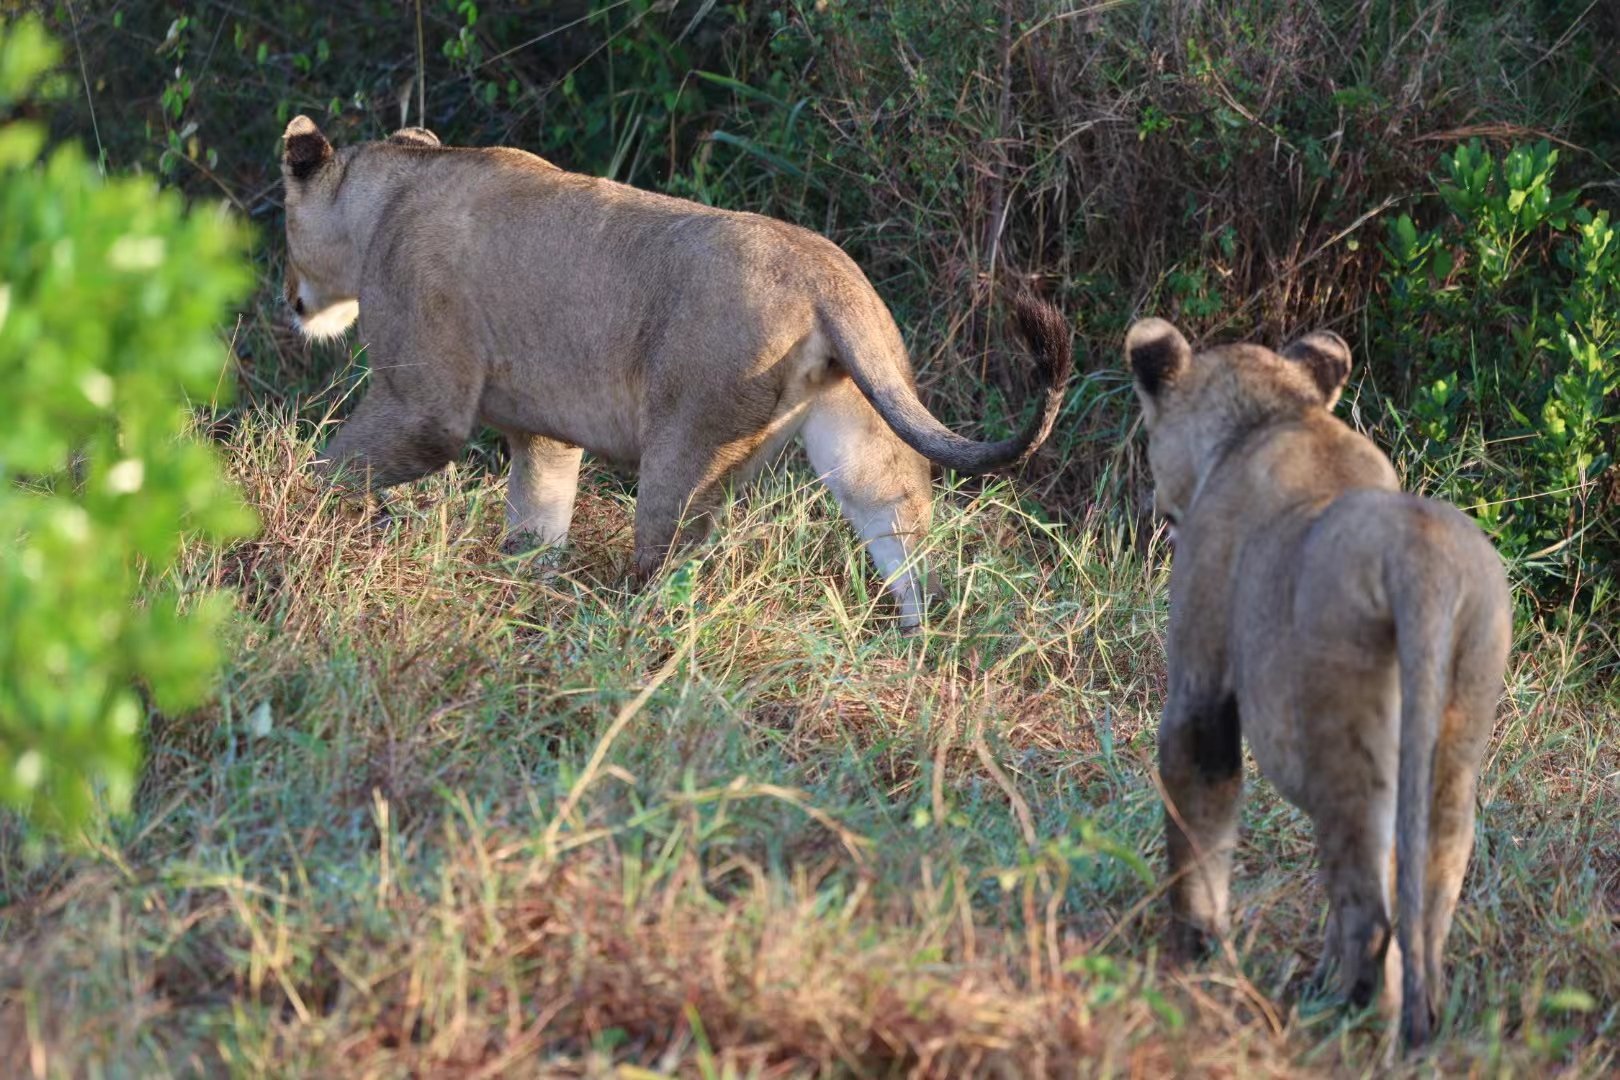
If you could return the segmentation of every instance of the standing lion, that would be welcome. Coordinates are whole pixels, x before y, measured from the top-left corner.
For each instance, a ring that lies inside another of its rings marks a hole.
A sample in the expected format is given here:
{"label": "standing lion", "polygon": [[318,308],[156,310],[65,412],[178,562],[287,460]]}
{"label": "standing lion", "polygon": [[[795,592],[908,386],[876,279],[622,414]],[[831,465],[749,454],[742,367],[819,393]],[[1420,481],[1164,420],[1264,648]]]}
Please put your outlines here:
{"label": "standing lion", "polygon": [[1330,908],[1319,979],[1338,967],[1341,990],[1358,1006],[1370,1003],[1382,967],[1385,1012],[1398,1014],[1409,1046],[1428,1040],[1443,993],[1443,952],[1473,844],[1476,786],[1502,687],[1511,634],[1511,605],[1503,563],[1479,527],[1448,504],[1402,493],[1386,455],[1331,413],[1351,370],[1349,346],[1330,331],[1313,333],[1277,353],[1256,345],[1230,345],[1195,353],[1174,326],[1149,318],[1131,327],[1124,346],[1144,413],[1157,509],[1174,531],[1168,658],[1169,688],[1159,736],[1160,766],[1166,796],[1173,954],[1185,957],[1228,929],[1229,877],[1241,792],[1241,736],[1245,735],[1263,774],[1312,818]]}
{"label": "standing lion", "polygon": [[1025,299],[1015,309],[1040,367],[1042,401],[1022,432],[996,442],[971,441],[946,429],[918,400],[906,348],[894,320],[859,267],[832,242],[808,230],[757,215],[717,209],[562,170],[517,148],[445,148],[431,132],[410,127],[383,141],[335,149],[309,118],[300,115],[284,133],[288,257],[287,298],[304,333],[335,337],[358,318],[372,371],[367,394],[320,456],[322,471],[345,470],[372,490],[410,481],[446,465],[481,423],[503,432],[511,453],[507,519],[511,534],[545,545],[563,544],[569,532],[582,454],[587,450],[640,470],[633,536],[637,574],[652,574],[679,542],[700,536],[727,478],[749,475],[797,434],[896,598],[903,626],[918,624],[928,588],[916,552],[932,512],[928,459],[971,474],[1020,463],[1043,441],[1056,417],[1071,361],[1067,321],[1050,305]]}

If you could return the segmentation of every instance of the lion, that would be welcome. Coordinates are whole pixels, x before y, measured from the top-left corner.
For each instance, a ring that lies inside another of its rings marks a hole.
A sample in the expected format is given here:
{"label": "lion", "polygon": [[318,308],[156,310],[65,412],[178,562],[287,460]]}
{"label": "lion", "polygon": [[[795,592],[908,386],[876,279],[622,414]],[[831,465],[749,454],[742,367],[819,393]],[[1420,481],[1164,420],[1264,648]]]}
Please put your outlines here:
{"label": "lion", "polygon": [[918,626],[930,590],[916,551],[932,519],[929,460],[970,475],[1020,465],[1046,439],[1059,409],[1071,363],[1068,321],[1047,303],[1022,296],[1014,309],[1039,368],[1041,406],[1020,433],[1000,441],[976,442],[948,430],[919,401],[906,348],[892,316],[858,266],[836,244],[810,231],[762,216],[718,209],[567,171],[517,148],[448,148],[426,129],[407,128],[384,140],[335,150],[313,121],[299,115],[284,129],[282,166],[286,185],[287,298],[301,332],[317,340],[342,335],[358,318],[371,369],[369,390],[315,461],[318,472],[355,475],[370,492],[425,476],[452,460],[480,423],[499,430],[510,449],[507,532],[541,545],[562,545],[568,536],[583,451],[640,469],[634,520],[634,573],[645,579],[676,549],[702,537],[727,479],[748,477],[797,434],[896,599],[903,627]]}
{"label": "lion", "polygon": [[1331,414],[1351,371],[1350,347],[1332,331],[1313,332],[1278,352],[1246,343],[1193,352],[1183,335],[1162,319],[1145,319],[1130,327],[1124,347],[1144,416],[1157,510],[1172,530],[1167,699],[1158,736],[1170,873],[1170,954],[1185,960],[1228,931],[1228,890],[1242,784],[1241,737],[1246,737],[1261,773],[1312,819],[1329,910],[1318,983],[1338,968],[1340,992],[1359,1008],[1370,1003],[1382,969],[1382,1010],[1399,1020],[1408,1047],[1429,1039],[1443,995],[1443,953],[1473,845],[1476,787],[1502,688],[1512,626],[1509,586],[1502,561],[1479,526],[1449,504],[1401,492],[1392,463],[1371,441]]}

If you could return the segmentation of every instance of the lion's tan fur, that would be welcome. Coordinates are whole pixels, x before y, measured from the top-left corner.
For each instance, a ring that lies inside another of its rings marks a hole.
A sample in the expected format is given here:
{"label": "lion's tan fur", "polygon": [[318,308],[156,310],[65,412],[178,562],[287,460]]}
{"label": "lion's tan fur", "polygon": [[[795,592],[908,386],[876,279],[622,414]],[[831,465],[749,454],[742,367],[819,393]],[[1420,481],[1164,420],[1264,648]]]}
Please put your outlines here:
{"label": "lion's tan fur", "polygon": [[1066,322],[1049,306],[1027,301],[1018,310],[1046,377],[1043,406],[1021,435],[996,443],[976,443],[947,431],[919,402],[900,330],[860,270],[835,244],[806,230],[760,216],[721,210],[567,172],[519,149],[444,149],[431,134],[414,128],[383,141],[335,150],[309,119],[298,117],[284,136],[283,171],[287,181],[288,297],[308,333],[334,335],[358,315],[372,373],[365,399],[329,443],[322,462],[364,475],[372,489],[411,480],[447,463],[481,422],[505,432],[513,459],[508,512],[510,530],[552,545],[566,538],[582,450],[640,468],[635,527],[636,569],[648,574],[668,555],[683,520],[700,531],[725,479],[749,472],[797,433],[896,595],[906,624],[918,622],[925,584],[914,555],[932,514],[927,457],[965,471],[985,471],[1020,461],[1045,437],[1057,409],[1069,360]]}
{"label": "lion's tan fur", "polygon": [[1125,347],[1145,416],[1158,508],[1176,530],[1168,646],[1170,685],[1160,733],[1160,769],[1166,793],[1173,951],[1185,955],[1228,929],[1228,881],[1241,787],[1241,733],[1265,775],[1313,820],[1331,909],[1320,975],[1337,966],[1343,991],[1358,1003],[1369,1001],[1383,966],[1386,1010],[1399,1010],[1409,1042],[1425,1040],[1443,991],[1441,956],[1472,845],[1475,787],[1501,689],[1511,630],[1510,595],[1502,562],[1480,529],[1450,505],[1402,493],[1386,455],[1330,413],[1350,372],[1350,350],[1335,334],[1312,334],[1279,353],[1248,344],[1195,353],[1171,325],[1155,318],[1132,326]]}

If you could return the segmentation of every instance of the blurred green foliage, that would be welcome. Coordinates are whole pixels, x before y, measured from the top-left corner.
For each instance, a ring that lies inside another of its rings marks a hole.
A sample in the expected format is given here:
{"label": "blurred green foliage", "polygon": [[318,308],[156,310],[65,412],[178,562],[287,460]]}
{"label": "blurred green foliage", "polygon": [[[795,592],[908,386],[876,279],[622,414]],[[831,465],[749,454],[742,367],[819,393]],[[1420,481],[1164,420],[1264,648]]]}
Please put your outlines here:
{"label": "blurred green foliage", "polygon": [[[249,533],[255,520],[224,481],[213,450],[191,438],[187,397],[213,400],[229,388],[221,370],[228,354],[217,336],[226,306],[249,290],[240,226],[204,207],[188,211],[179,195],[140,178],[103,179],[74,144],[45,151],[46,132],[41,124],[17,119],[0,127],[0,372],[9,402],[0,432],[0,803],[20,808],[38,823],[65,828],[82,823],[97,803],[121,810],[132,795],[144,710],[142,686],[160,709],[186,709],[206,692],[218,659],[217,630],[231,607],[226,597],[183,597],[164,583],[188,529],[218,539]],[[24,103],[58,55],[38,21],[20,20],[0,30],[0,117]]]}

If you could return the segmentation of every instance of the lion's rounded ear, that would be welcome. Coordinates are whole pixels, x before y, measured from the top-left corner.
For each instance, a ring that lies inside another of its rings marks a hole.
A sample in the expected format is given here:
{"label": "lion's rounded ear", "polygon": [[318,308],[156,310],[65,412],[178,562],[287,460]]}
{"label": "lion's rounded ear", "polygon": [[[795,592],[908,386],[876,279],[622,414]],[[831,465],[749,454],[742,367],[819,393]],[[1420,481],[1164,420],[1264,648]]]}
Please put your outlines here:
{"label": "lion's rounded ear", "polygon": [[390,144],[411,146],[434,149],[442,146],[440,139],[430,130],[420,127],[405,127],[394,132],[385,140]]}
{"label": "lion's rounded ear", "polygon": [[1151,403],[1163,390],[1175,381],[1191,361],[1193,351],[1184,336],[1170,322],[1157,318],[1147,318],[1132,324],[1126,335],[1125,350],[1139,397],[1146,403]]}
{"label": "lion's rounded ear", "polygon": [[314,122],[308,116],[300,115],[293,118],[284,131],[283,167],[294,179],[303,180],[311,176],[332,160],[333,148]]}
{"label": "lion's rounded ear", "polygon": [[1327,330],[1317,330],[1283,348],[1280,356],[1304,365],[1322,394],[1325,407],[1331,410],[1335,406],[1351,372],[1352,362],[1350,347],[1339,334]]}

